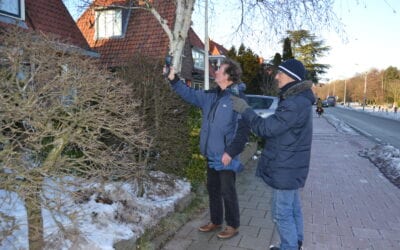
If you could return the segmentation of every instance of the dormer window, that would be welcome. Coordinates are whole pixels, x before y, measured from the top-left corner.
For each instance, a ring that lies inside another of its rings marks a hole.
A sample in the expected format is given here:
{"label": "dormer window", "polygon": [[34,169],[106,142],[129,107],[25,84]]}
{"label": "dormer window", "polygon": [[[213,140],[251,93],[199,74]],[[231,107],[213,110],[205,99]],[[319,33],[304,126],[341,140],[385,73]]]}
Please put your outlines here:
{"label": "dormer window", "polygon": [[115,37],[121,37],[123,34],[123,30],[122,9],[107,9],[105,10],[98,10],[97,9],[95,18],[96,28],[96,39],[110,38]]}
{"label": "dormer window", "polygon": [[194,66],[195,68],[200,70],[204,70],[205,66],[204,52],[196,49],[192,49],[192,57],[194,62]]}
{"label": "dormer window", "polygon": [[25,5],[24,0],[0,0],[0,15],[2,15],[10,17],[17,19],[24,20],[25,18]]}

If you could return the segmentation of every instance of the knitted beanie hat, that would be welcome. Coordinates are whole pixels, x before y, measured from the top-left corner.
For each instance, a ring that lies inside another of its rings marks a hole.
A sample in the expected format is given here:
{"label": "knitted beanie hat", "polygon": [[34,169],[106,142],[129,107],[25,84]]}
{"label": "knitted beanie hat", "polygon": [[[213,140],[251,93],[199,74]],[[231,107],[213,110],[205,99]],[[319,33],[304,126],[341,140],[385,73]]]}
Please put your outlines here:
{"label": "knitted beanie hat", "polygon": [[301,81],[305,80],[305,77],[306,71],[303,64],[299,61],[295,59],[290,59],[283,62],[278,66],[279,70],[286,74],[296,81]]}

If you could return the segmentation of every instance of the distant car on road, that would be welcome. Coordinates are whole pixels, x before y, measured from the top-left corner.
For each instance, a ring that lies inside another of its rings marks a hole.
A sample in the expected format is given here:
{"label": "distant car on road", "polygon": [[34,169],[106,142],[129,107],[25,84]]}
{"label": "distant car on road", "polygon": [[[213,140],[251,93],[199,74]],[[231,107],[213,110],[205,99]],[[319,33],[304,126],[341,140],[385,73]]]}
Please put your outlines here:
{"label": "distant car on road", "polygon": [[329,107],[329,104],[327,100],[323,100],[322,103],[322,107]]}
{"label": "distant car on road", "polygon": [[335,107],[336,105],[336,97],[334,96],[328,96],[326,100],[327,101],[329,106]]}
{"label": "distant car on road", "polygon": [[274,114],[275,111],[278,105],[278,101],[279,101],[278,97],[273,96],[255,95],[246,95],[248,103],[255,112],[255,113],[264,118],[265,118],[273,114]]}

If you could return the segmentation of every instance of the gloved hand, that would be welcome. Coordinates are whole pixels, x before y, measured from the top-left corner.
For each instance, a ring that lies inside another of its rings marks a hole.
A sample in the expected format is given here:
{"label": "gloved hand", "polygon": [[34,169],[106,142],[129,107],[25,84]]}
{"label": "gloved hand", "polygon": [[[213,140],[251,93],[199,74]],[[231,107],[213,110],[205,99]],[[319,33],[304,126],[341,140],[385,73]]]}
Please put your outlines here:
{"label": "gloved hand", "polygon": [[231,170],[237,173],[241,172],[244,168],[240,161],[235,159],[232,160],[231,163],[226,166],[225,167],[221,161],[221,156],[214,156],[216,157],[212,157],[208,158],[208,164],[210,168],[214,168],[216,171],[227,170]]}
{"label": "gloved hand", "polygon": [[245,100],[242,99],[233,95],[230,96],[230,97],[232,101],[233,105],[233,110],[241,114],[242,113],[248,108],[250,108],[250,107]]}

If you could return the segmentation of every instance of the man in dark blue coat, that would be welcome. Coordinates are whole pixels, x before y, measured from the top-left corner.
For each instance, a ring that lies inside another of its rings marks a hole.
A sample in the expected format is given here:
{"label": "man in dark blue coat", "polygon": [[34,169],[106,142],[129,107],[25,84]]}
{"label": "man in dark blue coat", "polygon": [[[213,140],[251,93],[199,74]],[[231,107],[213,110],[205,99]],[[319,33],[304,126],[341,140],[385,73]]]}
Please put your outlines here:
{"label": "man in dark blue coat", "polygon": [[312,138],[312,105],[315,100],[312,90],[312,82],[304,81],[306,72],[302,63],[294,59],[289,59],[280,65],[275,79],[280,90],[280,100],[275,114],[263,119],[256,114],[243,99],[232,97],[234,110],[241,114],[243,119],[247,122],[254,133],[266,139],[263,151],[257,169],[256,175],[262,178],[264,182],[273,188],[272,214],[280,235],[281,243],[280,248],[271,245],[270,249],[293,250],[301,249],[303,238],[303,219],[300,200],[299,189],[304,187],[309,169]]}
{"label": "man in dark blue coat", "polygon": [[208,159],[207,178],[207,186],[209,197],[209,203],[211,222],[199,228],[200,232],[209,232],[221,227],[223,220],[223,212],[225,207],[225,214],[226,226],[224,230],[217,234],[218,238],[225,239],[230,238],[237,234],[240,223],[240,212],[235,184],[236,174],[242,166],[238,158],[248,139],[248,135],[250,130],[237,113],[233,111],[230,96],[235,95],[244,97],[241,88],[240,82],[241,70],[239,64],[231,60],[224,60],[216,74],[215,82],[218,84],[218,88],[208,91],[196,90],[187,86],[174,72],[173,66],[170,68],[170,72],[168,76],[173,90],[186,101],[202,109],[202,122],[200,136],[200,147],[201,153]]}

